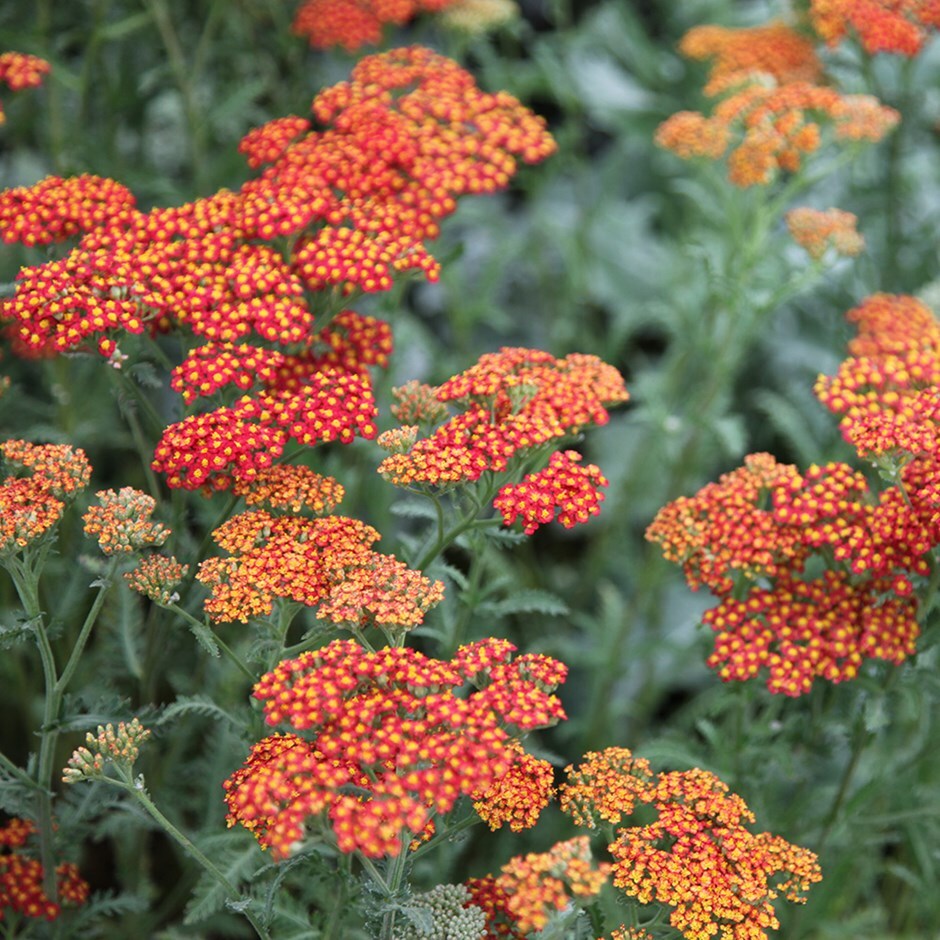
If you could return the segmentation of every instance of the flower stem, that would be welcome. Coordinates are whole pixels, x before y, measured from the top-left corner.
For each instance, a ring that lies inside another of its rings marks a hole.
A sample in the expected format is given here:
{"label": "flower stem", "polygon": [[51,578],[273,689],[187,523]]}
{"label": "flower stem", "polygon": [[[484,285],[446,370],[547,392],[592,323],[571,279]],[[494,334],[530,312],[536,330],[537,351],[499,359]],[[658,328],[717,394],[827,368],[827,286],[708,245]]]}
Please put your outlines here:
{"label": "flower stem", "polygon": [[[217,866],[180,830],[162,813],[149,796],[141,782],[133,780],[128,769],[117,767],[120,780],[106,779],[110,782],[126,790],[175,842],[223,887],[233,902],[241,897],[239,890]],[[270,940],[270,936],[266,928],[249,908],[250,901],[238,904],[237,909],[250,923],[262,940]]]}

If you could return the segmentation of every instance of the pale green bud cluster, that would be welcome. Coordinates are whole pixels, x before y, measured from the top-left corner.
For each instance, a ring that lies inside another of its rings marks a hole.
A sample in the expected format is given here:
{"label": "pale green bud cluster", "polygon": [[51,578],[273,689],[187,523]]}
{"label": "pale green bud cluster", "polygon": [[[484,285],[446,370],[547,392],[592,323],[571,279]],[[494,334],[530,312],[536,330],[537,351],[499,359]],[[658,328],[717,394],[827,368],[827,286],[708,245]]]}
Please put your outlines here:
{"label": "pale green bud cluster", "polygon": [[469,893],[464,885],[442,884],[423,894],[415,895],[410,901],[415,914],[412,922],[395,932],[395,940],[464,940],[481,940],[486,933],[485,912],[477,906],[464,907],[470,899]]}

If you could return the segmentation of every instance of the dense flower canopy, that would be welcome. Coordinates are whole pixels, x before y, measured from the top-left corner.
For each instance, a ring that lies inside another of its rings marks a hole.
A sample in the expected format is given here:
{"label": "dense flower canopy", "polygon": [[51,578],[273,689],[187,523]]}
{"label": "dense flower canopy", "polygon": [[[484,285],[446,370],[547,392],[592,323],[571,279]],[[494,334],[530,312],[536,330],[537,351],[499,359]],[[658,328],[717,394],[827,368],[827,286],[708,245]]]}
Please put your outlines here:
{"label": "dense flower canopy", "polygon": [[[489,792],[519,760],[518,736],[565,718],[560,703],[550,691],[566,678],[563,664],[532,653],[514,657],[515,647],[506,641],[486,640],[460,648],[452,661],[433,660],[410,648],[389,648],[370,653],[351,640],[336,640],[323,648],[283,662],[259,681],[253,695],[262,703],[268,725],[290,724],[294,732],[272,735],[255,745],[245,764],[225,783],[230,825],[241,823],[280,858],[305,836],[307,818],[326,812],[340,852],[358,851],[369,857],[396,856],[440,814],[449,812],[461,795],[473,797]],[[457,696],[458,689],[469,684],[470,694]]]}

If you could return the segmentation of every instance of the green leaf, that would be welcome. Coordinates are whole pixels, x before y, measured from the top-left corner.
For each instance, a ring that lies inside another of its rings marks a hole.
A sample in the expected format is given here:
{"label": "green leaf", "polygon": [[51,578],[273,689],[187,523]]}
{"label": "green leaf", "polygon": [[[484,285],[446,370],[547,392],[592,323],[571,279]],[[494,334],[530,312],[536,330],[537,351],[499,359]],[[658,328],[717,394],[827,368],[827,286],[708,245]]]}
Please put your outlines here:
{"label": "green leaf", "polygon": [[409,518],[437,520],[437,513],[433,505],[429,501],[414,499],[409,499],[403,501],[394,503],[390,508],[391,513],[396,516],[403,518]]}
{"label": "green leaf", "polygon": [[514,614],[535,613],[558,616],[565,615],[569,612],[567,605],[553,593],[537,589],[526,589],[517,592],[510,597],[496,602],[484,602],[478,606],[477,611],[481,614],[493,617],[502,617]]}
{"label": "green leaf", "polygon": [[172,723],[184,717],[194,714],[230,724],[237,729],[241,730],[245,728],[245,722],[234,716],[230,708],[222,708],[207,696],[195,695],[193,696],[180,696],[173,703],[166,707],[158,719],[152,723],[159,726]]}
{"label": "green leaf", "polygon": [[216,642],[213,633],[209,628],[202,624],[197,624],[190,621],[186,621],[187,625],[194,636],[199,643],[207,653],[215,658],[219,658],[221,654],[220,648]]}

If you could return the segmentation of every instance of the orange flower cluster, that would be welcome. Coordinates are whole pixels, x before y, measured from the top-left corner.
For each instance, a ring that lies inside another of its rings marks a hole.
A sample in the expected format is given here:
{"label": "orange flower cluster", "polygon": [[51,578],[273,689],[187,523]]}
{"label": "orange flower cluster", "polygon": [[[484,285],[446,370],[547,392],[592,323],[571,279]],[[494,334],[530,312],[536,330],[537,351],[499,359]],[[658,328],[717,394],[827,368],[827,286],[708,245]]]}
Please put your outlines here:
{"label": "orange flower cluster", "polygon": [[608,481],[594,464],[580,465],[581,455],[573,451],[564,451],[553,454],[547,467],[540,471],[527,475],[519,484],[508,484],[501,488],[493,504],[503,516],[506,525],[510,525],[521,516],[526,536],[530,535],[540,526],[553,520],[557,511],[559,522],[567,528],[586,522],[591,516],[599,514],[604,495],[599,488],[608,486]]}
{"label": "orange flower cluster", "polygon": [[[771,902],[781,893],[789,900],[801,902],[809,886],[822,878],[815,854],[767,833],[753,834],[745,826],[755,819],[743,800],[712,774],[699,769],[651,775],[648,763],[639,759],[632,767],[629,751],[619,749],[588,755],[584,766],[567,768],[570,783],[562,787],[563,809],[582,819],[587,806],[590,818],[605,818],[618,824],[621,814],[631,813],[636,802],[656,808],[658,820],[645,826],[621,826],[609,848],[615,860],[612,883],[645,904],[653,901],[674,907],[669,922],[689,940],[760,940],[779,925]],[[610,785],[623,794],[623,803],[611,802]],[[622,784],[615,783],[618,770],[627,778]]]}
{"label": "orange flower cluster", "polygon": [[[305,835],[306,818],[326,811],[340,852],[358,851],[369,857],[395,856],[429,825],[434,814],[448,813],[459,798],[488,791],[516,762],[515,737],[565,718],[560,703],[551,691],[566,675],[562,663],[529,654],[512,658],[515,647],[504,641],[486,640],[461,648],[452,662],[433,660],[412,649],[397,647],[368,652],[351,640],[336,640],[323,648],[283,662],[257,682],[253,695],[263,703],[267,724],[287,723],[310,736],[274,734],[255,745],[246,762],[225,784],[230,826],[238,822],[253,832],[263,846],[283,858]],[[473,687],[469,695],[454,693],[468,684]]]}
{"label": "orange flower cluster", "polygon": [[691,111],[678,112],[661,124],[656,133],[656,144],[687,160],[698,156],[717,161],[727,155],[729,180],[741,187],[770,184],[780,172],[798,173],[805,159],[822,145],[823,122],[831,126],[835,140],[877,142],[898,123],[899,113],[867,95],[840,95],[836,90],[818,84],[819,64],[808,41],[780,23],[754,29],[734,30],[711,26],[693,28],[679,47],[693,58],[716,58],[705,93],[721,97],[710,116]]}
{"label": "orange flower cluster", "polygon": [[246,505],[275,510],[283,510],[297,513],[306,510],[316,515],[331,514],[343,499],[345,494],[344,488],[333,478],[321,475],[304,466],[284,465],[275,465],[259,472],[249,481],[237,481],[233,488],[234,494],[245,498]]}
{"label": "orange flower cluster", "polygon": [[443,598],[443,583],[434,582],[390,556],[373,551],[371,547],[379,538],[379,532],[357,520],[339,516],[311,519],[298,516],[275,516],[260,508],[235,515],[212,533],[218,545],[232,554],[227,557],[213,557],[201,562],[196,578],[212,590],[204,609],[214,622],[246,621],[271,613],[276,598],[290,599],[306,605],[319,607],[318,617],[357,630],[370,625],[404,630],[422,623],[426,612]]}
{"label": "orange flower cluster", "polygon": [[809,16],[812,25],[829,46],[836,46],[851,34],[855,35],[865,51],[870,55],[885,52],[911,57],[918,55],[928,38],[929,30],[940,27],[940,6],[932,0],[810,0]]}
{"label": "orange flower cluster", "polygon": [[309,292],[328,291],[335,296],[390,289],[396,275],[414,269],[436,279],[439,266],[425,248],[462,195],[490,193],[507,186],[520,160],[537,163],[556,147],[542,121],[507,93],[482,93],[468,72],[426,48],[410,47],[363,59],[349,80],[320,92],[311,106],[321,131],[304,118],[281,118],[248,133],[240,148],[259,173],[234,193],[226,190],[181,206],[140,212],[118,184],[91,178],[51,180],[6,194],[6,212],[25,210],[10,233],[33,244],[84,231],[80,245],[66,257],[21,270],[16,292],[0,309],[18,354],[45,357],[76,349],[95,349],[117,367],[126,356],[118,344],[130,335],[177,330],[192,332],[203,341],[173,373],[173,386],[188,402],[232,388],[252,394],[235,404],[188,418],[168,430],[154,462],[176,488],[225,487],[267,465],[291,435],[304,444],[375,434],[368,367],[385,365],[392,347],[389,326],[347,310],[316,330]]}
{"label": "orange flower cluster", "polygon": [[579,766],[570,765],[565,768],[566,781],[560,788],[560,807],[578,826],[595,829],[604,821],[617,826],[625,816],[633,815],[637,799],[643,800],[655,777],[647,760],[635,757],[628,748],[610,747],[601,752],[587,752]]}
{"label": "orange flower cluster", "polygon": [[0,238],[7,243],[21,243],[27,245],[44,245],[86,232],[127,215],[135,206],[134,195],[125,187],[111,179],[85,174],[80,176],[65,178],[50,176],[29,187],[17,187],[0,191]]}
{"label": "orange flower cluster", "polygon": [[857,231],[857,217],[852,213],[837,209],[819,210],[808,207],[799,207],[787,212],[786,221],[789,231],[795,242],[807,251],[811,258],[818,261],[831,247],[839,256],[856,256],[864,249],[864,239]]}
{"label": "orange flower cluster", "polygon": [[758,73],[772,77],[779,85],[797,81],[815,83],[822,77],[822,66],[811,41],[782,22],[773,22],[763,26],[735,29],[706,25],[695,27],[685,34],[679,44],[679,51],[688,58],[696,60],[711,60],[710,75],[703,91],[708,95],[725,90],[729,80]]}
{"label": "orange flower cluster", "polygon": [[519,742],[511,742],[509,749],[515,757],[509,770],[484,792],[474,794],[474,809],[494,832],[507,822],[514,833],[535,826],[541,812],[550,801],[554,793],[553,781],[554,777],[552,766],[547,761],[536,758],[524,751]]}
{"label": "orange flower cluster", "polygon": [[[0,454],[6,467],[13,472],[5,477],[0,487],[0,553],[19,550],[51,530],[57,523],[64,509],[64,500],[73,498],[90,480],[91,468],[82,450],[65,445],[39,445],[20,440],[8,440],[0,445]],[[15,474],[24,471],[29,475],[19,477]]]}
{"label": "orange flower cluster", "polygon": [[[691,588],[707,585],[720,600],[702,619],[716,633],[714,650],[707,662],[725,680],[747,680],[766,670],[769,690],[796,697],[808,691],[816,677],[837,683],[855,677],[865,657],[899,663],[912,654],[919,631],[910,575],[929,574],[928,553],[938,540],[938,533],[897,488],[872,495],[863,476],[844,464],[812,467],[804,474],[763,454],[748,456],[745,465],[690,498],[681,498],[663,508],[647,531],[647,538],[660,542],[668,559],[682,564]],[[813,554],[830,560],[831,569],[812,579],[804,576],[805,563]]]}
{"label": "orange flower cluster", "polygon": [[[42,84],[44,76],[52,70],[48,62],[36,56],[17,52],[5,52],[0,54],[0,82],[12,90],[17,91],[29,87],[36,87]],[[0,124],[4,123],[6,118],[0,105]]]}
{"label": "orange flower cluster", "polygon": [[[381,462],[379,473],[398,486],[442,486],[478,480],[483,473],[505,471],[514,457],[526,454],[540,446],[578,433],[585,425],[605,425],[610,418],[606,407],[629,399],[620,373],[595,357],[576,353],[559,360],[544,352],[520,348],[503,348],[500,352],[484,355],[477,364],[432,391],[437,403],[461,402],[463,410],[405,450],[416,430],[409,426],[396,438],[383,437],[383,445],[393,452]],[[528,533],[554,517],[556,509],[561,509],[561,521],[569,527],[596,514],[602,496],[596,490],[607,482],[595,466],[577,467],[578,454],[568,451],[554,455],[548,468],[516,485],[506,485],[495,503],[509,523],[521,514]],[[399,391],[398,415],[409,420],[435,414],[429,388],[416,385]]]}
{"label": "orange flower cluster", "polygon": [[[607,881],[611,866],[606,864],[594,865],[587,835],[556,843],[547,853],[535,853],[515,857],[502,867],[501,874],[494,879],[498,898],[515,931],[526,936],[545,927],[553,914],[568,909],[574,900],[588,901],[597,895]],[[470,887],[473,904],[483,907],[475,895],[474,888]],[[488,929],[497,936],[501,935],[488,925]]]}
{"label": "orange flower cluster", "polygon": [[[38,860],[14,851],[4,851],[0,856],[0,922],[8,910],[27,918],[44,918],[49,921],[55,920],[61,913],[61,906],[46,895],[43,886],[44,875],[42,865]],[[76,866],[71,863],[62,863],[56,869],[58,895],[64,903],[79,906],[87,902],[90,886],[81,877]],[[36,831],[32,821],[14,818],[6,826],[0,827],[0,847],[9,850],[22,848],[30,835]]]}
{"label": "orange flower cluster", "polygon": [[90,507],[83,517],[85,534],[96,538],[103,553],[107,555],[136,552],[145,547],[161,546],[171,532],[166,526],[151,521],[150,517],[156,507],[156,499],[131,487],[123,487],[120,491],[108,490],[100,491],[96,494],[99,504]]}
{"label": "orange flower cluster", "polygon": [[384,27],[388,25],[401,26],[420,12],[439,12],[452,4],[455,0],[304,0],[296,11],[291,30],[297,35],[306,38],[313,48],[324,49],[339,46],[352,54],[367,45],[376,45],[381,42]]}
{"label": "orange flower cluster", "polygon": [[175,556],[166,556],[158,554],[151,554],[141,558],[134,569],[123,575],[130,588],[149,598],[159,605],[167,606],[179,600],[179,595],[175,590],[189,570],[189,566],[179,563]]}

